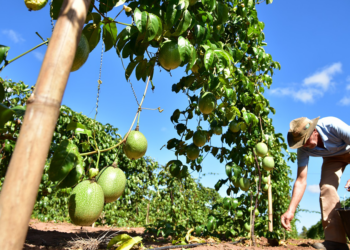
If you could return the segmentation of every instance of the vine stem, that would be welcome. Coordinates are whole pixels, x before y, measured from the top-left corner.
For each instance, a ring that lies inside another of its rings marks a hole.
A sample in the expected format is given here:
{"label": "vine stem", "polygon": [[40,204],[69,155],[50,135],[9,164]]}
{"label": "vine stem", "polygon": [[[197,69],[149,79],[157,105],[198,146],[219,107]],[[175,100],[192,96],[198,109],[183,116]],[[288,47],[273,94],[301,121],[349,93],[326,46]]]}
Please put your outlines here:
{"label": "vine stem", "polygon": [[113,146],[109,148],[101,150],[97,150],[81,154],[80,154],[81,156],[92,155],[99,152],[101,153],[106,152],[113,149],[117,147],[126,141],[126,139],[130,133],[135,123],[136,119],[138,116],[145,98],[149,84],[150,80],[150,76],[149,75],[148,79],[143,96],[137,111],[133,121],[127,133],[123,139],[120,142]]}
{"label": "vine stem", "polygon": [[42,43],[23,53],[20,55],[8,61],[5,61],[5,63],[0,70],[0,73],[7,65],[23,56],[36,49],[42,46],[43,45],[48,44],[49,40],[47,40]]}

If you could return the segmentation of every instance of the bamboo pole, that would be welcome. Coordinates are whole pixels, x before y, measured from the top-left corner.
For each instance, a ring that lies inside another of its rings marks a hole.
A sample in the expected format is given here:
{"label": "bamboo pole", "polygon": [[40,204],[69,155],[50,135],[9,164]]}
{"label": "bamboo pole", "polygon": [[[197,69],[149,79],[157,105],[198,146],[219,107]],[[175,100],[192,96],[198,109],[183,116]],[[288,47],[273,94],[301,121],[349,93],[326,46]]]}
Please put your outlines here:
{"label": "bamboo pole", "polygon": [[273,230],[273,205],[272,194],[271,177],[271,173],[268,177],[268,218],[269,220],[268,229],[271,233]]}
{"label": "bamboo pole", "polygon": [[3,188],[0,197],[0,250],[21,250],[25,241],[29,222],[36,198],[41,178],[59,113],[59,110],[66,85],[69,76],[78,42],[80,38],[90,2],[90,0],[65,0],[51,38],[48,47],[37,81],[35,90],[32,96],[28,99],[26,113],[24,119],[11,161],[8,168]]}

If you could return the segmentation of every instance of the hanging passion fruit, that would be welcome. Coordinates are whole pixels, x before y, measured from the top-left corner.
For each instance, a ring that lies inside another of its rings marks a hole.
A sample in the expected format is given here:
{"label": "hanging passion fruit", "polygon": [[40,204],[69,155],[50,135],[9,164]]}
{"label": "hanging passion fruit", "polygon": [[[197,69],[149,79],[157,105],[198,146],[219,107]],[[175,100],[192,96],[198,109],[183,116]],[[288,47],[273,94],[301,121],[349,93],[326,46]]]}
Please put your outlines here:
{"label": "hanging passion fruit", "polygon": [[175,69],[180,66],[181,62],[180,52],[178,46],[177,42],[173,41],[167,41],[162,44],[160,49],[159,51],[159,55],[158,60],[160,64],[164,69],[169,70]]}
{"label": "hanging passion fruit", "polygon": [[145,155],[148,146],[147,141],[145,137],[140,131],[134,130],[135,131],[131,131],[123,147],[123,150],[126,155],[129,159],[135,160],[140,158]]}

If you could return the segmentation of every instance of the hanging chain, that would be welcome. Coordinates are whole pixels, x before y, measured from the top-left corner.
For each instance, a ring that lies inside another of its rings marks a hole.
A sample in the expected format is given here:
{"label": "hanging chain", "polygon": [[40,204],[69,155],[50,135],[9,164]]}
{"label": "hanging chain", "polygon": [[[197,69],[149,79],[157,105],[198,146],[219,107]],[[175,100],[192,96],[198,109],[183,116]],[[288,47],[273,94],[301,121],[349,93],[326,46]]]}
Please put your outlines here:
{"label": "hanging chain", "polygon": [[136,101],[138,106],[140,106],[139,101],[138,103],[137,97],[135,92],[131,81],[130,82],[130,78],[128,81],[129,81],[131,87]]}
{"label": "hanging chain", "polygon": [[104,41],[102,41],[101,57],[100,62],[99,76],[98,83],[97,99],[96,106],[96,111],[94,120],[95,119],[96,121],[96,117],[98,113],[99,96],[100,92],[100,85],[102,84],[101,77],[102,66],[103,56],[104,45]]}
{"label": "hanging chain", "polygon": [[52,7],[53,0],[51,0],[50,3],[50,15],[51,19],[52,31],[52,33],[54,29],[53,16],[53,5]]}

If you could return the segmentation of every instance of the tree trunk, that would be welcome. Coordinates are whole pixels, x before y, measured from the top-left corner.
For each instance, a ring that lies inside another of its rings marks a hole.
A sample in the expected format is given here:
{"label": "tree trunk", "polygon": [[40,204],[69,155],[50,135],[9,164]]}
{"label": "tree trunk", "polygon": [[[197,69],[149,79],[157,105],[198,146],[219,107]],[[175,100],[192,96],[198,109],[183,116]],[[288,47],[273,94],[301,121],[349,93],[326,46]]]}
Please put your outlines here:
{"label": "tree trunk", "polygon": [[26,113],[24,119],[11,161],[8,168],[3,188],[0,197],[0,250],[21,250],[25,241],[30,218],[36,199],[41,178],[50,146],[53,134],[59,114],[60,106],[75,54],[87,13],[90,2],[90,0],[65,0],[62,7],[60,16],[57,22],[51,38],[48,47],[37,81],[35,90],[29,100],[28,98]]}

